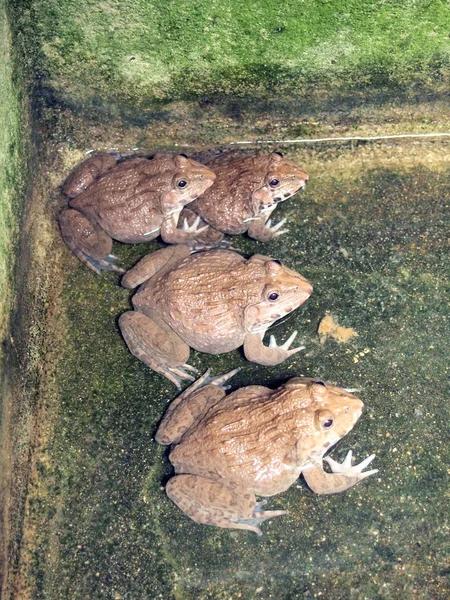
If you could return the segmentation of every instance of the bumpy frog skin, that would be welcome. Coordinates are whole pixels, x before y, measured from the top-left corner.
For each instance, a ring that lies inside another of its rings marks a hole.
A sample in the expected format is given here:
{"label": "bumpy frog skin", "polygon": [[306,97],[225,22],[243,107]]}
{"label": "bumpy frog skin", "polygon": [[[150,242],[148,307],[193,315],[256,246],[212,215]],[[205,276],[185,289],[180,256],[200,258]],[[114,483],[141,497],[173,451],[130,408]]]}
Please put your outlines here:
{"label": "bumpy frog skin", "polygon": [[[280,153],[258,153],[246,155],[239,152],[233,152],[216,158],[207,165],[216,173],[216,179],[213,185],[196,200],[187,206],[181,213],[181,221],[187,225],[198,215],[215,230],[232,235],[248,232],[249,236],[260,241],[270,241],[288,230],[282,228],[287,219],[283,219],[273,226],[269,217],[278,203],[285,200],[304,188],[309,178],[306,172],[290,161],[284,159]],[[206,243],[217,243],[219,237],[212,238],[214,230],[210,229],[204,234]]]}
{"label": "bumpy frog skin", "polygon": [[176,229],[181,209],[214,183],[215,175],[209,168],[183,156],[160,153],[151,158],[134,158],[117,162],[116,156],[109,154],[99,154],[82,163],[65,182],[62,190],[69,199],[70,208],[63,211],[58,218],[64,240],[75,255],[97,273],[103,269],[124,272],[114,264],[116,258],[111,253],[113,239],[126,243],[148,242],[159,235],[168,243],[188,243],[205,229],[198,229],[199,218],[182,229]]}
{"label": "bumpy frog skin", "polygon": [[[169,407],[157,431],[156,441],[164,445],[173,444],[169,457],[177,475],[167,482],[166,493],[195,522],[227,528],[246,529],[261,535],[259,525],[267,519],[285,514],[284,510],[266,511],[262,508],[266,501],[257,501],[256,496],[268,497],[287,490],[302,473],[310,488],[317,494],[337,493],[347,490],[378,470],[362,472],[373,459],[375,454],[353,467],[351,450],[342,464],[324,456],[329,449],[351,430],[361,415],[363,404],[359,399],[344,389],[310,378],[293,378],[275,390],[260,386],[243,387],[227,396],[223,384],[235,371],[211,380],[208,372],[176,398]],[[331,466],[331,474],[323,470],[323,459]]]}
{"label": "bumpy frog skin", "polygon": [[121,332],[131,352],[154,370],[162,374],[179,387],[182,379],[195,379],[186,370],[196,371],[187,364],[191,347],[198,351],[216,354],[227,352],[244,345],[244,354],[250,361],[266,365],[279,364],[303,348],[289,349],[297,332],[293,333],[285,343],[279,347],[272,335],[269,346],[263,345],[263,337],[269,326],[301,305],[312,293],[312,285],[299,274],[271,258],[255,254],[248,260],[233,251],[217,249],[191,254],[191,250],[185,246],[163,248],[145,257],[122,278],[122,286],[129,288],[140,287],[132,300],[134,311],[124,313],[119,320]]}

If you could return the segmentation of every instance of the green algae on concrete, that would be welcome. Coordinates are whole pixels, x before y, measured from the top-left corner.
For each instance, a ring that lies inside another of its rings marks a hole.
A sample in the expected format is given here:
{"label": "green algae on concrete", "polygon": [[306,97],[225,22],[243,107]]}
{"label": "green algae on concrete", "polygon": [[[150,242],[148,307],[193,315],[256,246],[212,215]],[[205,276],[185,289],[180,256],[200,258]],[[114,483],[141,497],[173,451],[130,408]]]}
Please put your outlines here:
{"label": "green algae on concrete", "polygon": [[17,340],[12,332],[12,315],[17,307],[16,295],[18,290],[17,266],[20,232],[19,228],[27,185],[27,151],[28,133],[26,129],[27,121],[27,103],[23,93],[23,85],[16,53],[13,47],[9,21],[5,1],[0,1],[0,196],[0,401],[0,596],[6,592],[7,576],[11,561],[17,560],[20,535],[22,523],[25,488],[23,474],[18,466],[23,448],[17,443],[18,435],[14,404],[15,398],[11,388],[10,353],[17,353]]}
{"label": "green algae on concrete", "polygon": [[[57,361],[47,402],[54,405],[52,432],[44,441],[38,456],[39,485],[31,491],[27,526],[34,531],[25,573],[29,586],[26,598],[70,599],[95,598],[233,599],[242,598],[314,598],[445,599],[448,589],[447,525],[449,448],[445,438],[448,416],[448,298],[449,286],[448,207],[450,171],[439,172],[421,167],[411,170],[385,167],[339,179],[317,174],[305,193],[282,204],[276,212],[290,220],[290,232],[271,244],[259,244],[242,237],[232,242],[249,253],[268,252],[305,274],[316,287],[307,303],[273,331],[281,339],[297,327],[306,350],[278,367],[266,368],[247,363],[239,351],[216,357],[192,352],[190,363],[202,370],[210,366],[215,374],[243,366],[233,385],[259,384],[274,385],[293,375],[312,375],[357,389],[367,408],[355,428],[332,453],[340,461],[351,447],[358,460],[375,451],[378,474],[343,495],[317,497],[300,481],[285,493],[269,499],[271,509],[287,508],[289,515],[263,524],[263,536],[193,524],[164,494],[163,485],[171,473],[166,451],[154,442],[153,434],[168,402],[175,396],[174,386],[132,357],[118,333],[117,317],[129,307],[130,292],[119,287],[118,277],[109,273],[97,278],[67,252],[62,310],[55,328],[63,337],[53,347]],[[347,344],[318,340],[317,325],[327,311],[359,334]],[[158,243],[138,246],[114,245],[127,268]],[[344,159],[351,163],[351,149],[340,148]],[[291,148],[285,154],[294,158],[297,151]]]}
{"label": "green algae on concrete", "polygon": [[19,224],[25,188],[26,178],[25,162],[26,158],[25,145],[23,140],[24,132],[24,121],[22,95],[22,84],[15,69],[13,49],[11,43],[11,35],[4,0],[0,4],[0,46],[2,50],[2,58],[0,62],[0,147],[0,339],[5,337],[8,326],[8,321],[13,301],[14,292],[13,275],[15,260],[18,248]]}
{"label": "green algae on concrete", "polygon": [[320,91],[367,89],[367,96],[372,97],[375,89],[404,89],[422,85],[431,90],[444,89],[449,76],[450,46],[448,35],[450,8],[443,0],[409,0],[402,3],[379,0],[319,2],[315,0],[255,1],[166,0],[162,2],[135,0],[76,1],[29,0],[16,5],[18,27],[28,30],[35,66],[46,75],[42,83],[47,92],[79,109],[85,105],[110,107],[119,114],[130,107],[137,118],[136,107],[141,112],[155,103],[184,99],[207,101],[219,96],[248,97],[308,97]]}

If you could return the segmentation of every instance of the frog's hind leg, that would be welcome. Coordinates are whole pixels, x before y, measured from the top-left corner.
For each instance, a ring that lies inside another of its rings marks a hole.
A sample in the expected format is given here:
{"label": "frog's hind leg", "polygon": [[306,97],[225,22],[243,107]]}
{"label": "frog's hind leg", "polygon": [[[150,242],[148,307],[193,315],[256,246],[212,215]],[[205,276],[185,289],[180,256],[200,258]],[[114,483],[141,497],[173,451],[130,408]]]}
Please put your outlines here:
{"label": "frog's hind leg", "polygon": [[182,379],[192,380],[196,379],[191,375],[186,372],[197,370],[186,363],[189,357],[190,348],[172,329],[156,316],[149,317],[137,311],[130,311],[121,315],[119,319],[119,327],[126,343],[131,353],[155,371],[165,376],[181,390]]}
{"label": "frog's hind leg", "polygon": [[104,173],[112,168],[116,163],[119,156],[107,153],[100,153],[90,157],[82,163],[72,172],[66,180],[63,186],[63,193],[70,198],[74,198],[82,193],[90,185]]}
{"label": "frog's hind leg", "polygon": [[254,494],[241,486],[223,483],[204,477],[188,474],[181,474],[170,479],[166,486],[166,492],[169,498],[184,512],[192,519],[198,523],[206,524],[226,528],[250,530],[262,536],[259,526],[265,520],[286,514],[285,511],[260,511],[263,502],[257,502]]}
{"label": "frog's hind leg", "polygon": [[111,254],[112,246],[112,239],[107,233],[96,224],[91,222],[87,217],[80,212],[74,209],[67,209],[62,211],[58,218],[63,239],[75,256],[92,270],[98,274],[103,270],[119,272],[124,272],[124,270],[116,266],[113,262],[118,258]]}
{"label": "frog's hind leg", "polygon": [[206,412],[210,407],[214,405],[226,395],[226,391],[229,386],[222,385],[237,373],[241,369],[237,368],[230,372],[219,377],[211,378],[209,369],[196,381],[182,392],[176,399],[171,402],[158,428],[155,438],[157,442],[163,445],[168,445],[177,442],[187,430],[193,426]]}

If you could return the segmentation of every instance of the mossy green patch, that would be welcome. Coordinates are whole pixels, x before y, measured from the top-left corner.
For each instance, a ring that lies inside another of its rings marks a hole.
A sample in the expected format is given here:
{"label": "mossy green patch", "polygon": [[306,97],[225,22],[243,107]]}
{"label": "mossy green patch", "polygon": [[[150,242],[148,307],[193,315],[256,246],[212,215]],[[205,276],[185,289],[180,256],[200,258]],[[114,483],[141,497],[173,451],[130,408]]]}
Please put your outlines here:
{"label": "mossy green patch", "polygon": [[450,42],[448,38],[449,5],[441,0],[394,2],[379,0],[320,2],[316,0],[252,1],[243,3],[238,0],[214,1],[197,0],[186,3],[182,0],[151,2],[140,0],[70,1],[34,0],[15,6],[18,28],[26,32],[33,31],[31,52],[36,67],[48,76],[42,83],[56,91],[59,98],[77,106],[110,107],[118,114],[131,107],[142,111],[155,103],[184,99],[201,99],[231,95],[235,97],[309,97],[319,92],[367,88],[367,97],[373,96],[373,89],[400,88],[423,85],[434,89],[448,80],[450,61]]}
{"label": "mossy green patch", "polygon": [[2,59],[0,63],[0,121],[2,125],[0,129],[0,338],[5,337],[8,324],[8,318],[12,306],[14,293],[13,272],[18,245],[19,229],[19,223],[23,202],[26,178],[25,162],[26,156],[24,140],[24,122],[21,81],[17,77],[15,69],[13,50],[11,46],[11,37],[5,4],[2,0],[0,4],[0,46],[2,50]]}
{"label": "mossy green patch", "polygon": [[[315,291],[307,303],[272,331],[280,341],[296,327],[306,350],[277,367],[265,368],[247,363],[238,350],[218,357],[192,352],[190,362],[201,370],[210,367],[215,375],[243,365],[232,385],[261,384],[273,386],[293,375],[312,375],[357,389],[367,408],[355,428],[332,453],[340,461],[351,447],[358,460],[375,451],[378,474],[343,495],[316,497],[301,481],[285,493],[270,499],[270,509],[288,509],[287,516],[265,523],[261,539],[251,533],[218,529],[194,524],[164,495],[163,484],[172,473],[166,451],[153,441],[154,432],[168,402],[176,395],[174,386],[130,355],[119,333],[116,318],[129,307],[130,292],[119,287],[116,275],[97,277],[68,255],[60,330],[64,340],[53,349],[60,356],[54,374],[53,401],[56,410],[53,433],[39,453],[42,466],[39,485],[29,517],[37,532],[29,578],[36,583],[31,598],[196,598],[344,598],[445,598],[446,583],[443,514],[446,510],[448,450],[444,425],[448,420],[446,376],[448,372],[448,266],[447,223],[450,172],[438,173],[422,168],[411,171],[384,168],[339,181],[326,176],[312,182],[305,193],[279,206],[277,217],[288,217],[290,232],[269,245],[233,237],[233,244],[248,252],[271,254],[304,274],[314,283]],[[331,312],[342,325],[354,328],[359,334],[344,345],[330,339],[321,344],[316,325],[326,312]],[[141,246],[114,245],[126,268],[158,243]]]}

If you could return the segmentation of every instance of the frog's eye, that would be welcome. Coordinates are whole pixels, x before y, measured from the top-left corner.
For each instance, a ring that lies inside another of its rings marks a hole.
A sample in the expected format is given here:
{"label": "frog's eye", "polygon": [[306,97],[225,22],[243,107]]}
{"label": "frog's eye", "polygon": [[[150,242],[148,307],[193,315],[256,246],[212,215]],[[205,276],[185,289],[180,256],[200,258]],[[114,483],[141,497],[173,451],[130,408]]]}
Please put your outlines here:
{"label": "frog's eye", "polygon": [[276,188],[280,183],[279,179],[275,178],[273,178],[269,181],[269,184],[272,188]]}
{"label": "frog's eye", "polygon": [[182,179],[177,182],[177,187],[181,189],[184,189],[187,185],[187,181],[183,179]]}
{"label": "frog's eye", "polygon": [[268,293],[267,298],[270,302],[275,302],[279,299],[280,295],[280,293],[276,291],[272,291]]}
{"label": "frog's eye", "polygon": [[180,153],[180,157],[181,156],[187,159],[188,157],[186,154],[182,153]]}
{"label": "frog's eye", "polygon": [[334,423],[334,416],[330,411],[326,410],[321,410],[316,413],[316,421],[319,428],[323,430],[328,430],[332,428]]}
{"label": "frog's eye", "polygon": [[272,262],[278,265],[282,266],[282,265],[281,261],[277,260],[278,259],[273,259]]}
{"label": "frog's eye", "polygon": [[274,154],[279,155],[277,156],[283,157],[283,154],[281,152],[277,151],[275,151]]}
{"label": "frog's eye", "polygon": [[323,381],[319,380],[317,380],[313,382],[317,385],[326,386],[326,385]]}

